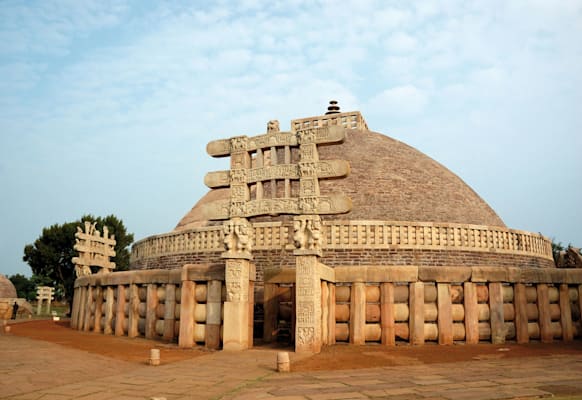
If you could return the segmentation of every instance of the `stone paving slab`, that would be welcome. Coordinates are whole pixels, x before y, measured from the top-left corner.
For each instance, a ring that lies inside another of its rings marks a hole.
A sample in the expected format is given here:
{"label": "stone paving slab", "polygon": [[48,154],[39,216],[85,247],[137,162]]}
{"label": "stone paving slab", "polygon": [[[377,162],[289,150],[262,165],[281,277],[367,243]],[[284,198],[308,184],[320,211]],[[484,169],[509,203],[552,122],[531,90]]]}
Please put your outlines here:
{"label": "stone paving slab", "polygon": [[50,343],[9,335],[1,335],[0,340],[0,399],[15,400],[69,400],[73,399],[92,400],[124,399],[131,400],[187,400],[198,399],[231,400],[263,399],[290,400],[364,399],[437,400],[475,400],[539,398],[558,396],[582,396],[582,355],[559,355],[534,358],[485,359],[456,363],[399,365],[392,367],[353,370],[275,373],[276,351],[255,349],[243,352],[216,352],[197,358],[154,367],[116,360]]}

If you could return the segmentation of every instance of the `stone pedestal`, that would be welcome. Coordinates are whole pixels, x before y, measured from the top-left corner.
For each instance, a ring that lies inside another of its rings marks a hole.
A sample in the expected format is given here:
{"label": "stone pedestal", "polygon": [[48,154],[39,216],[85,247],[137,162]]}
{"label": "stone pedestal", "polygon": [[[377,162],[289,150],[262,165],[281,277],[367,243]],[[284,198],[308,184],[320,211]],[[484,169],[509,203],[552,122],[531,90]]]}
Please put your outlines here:
{"label": "stone pedestal", "polygon": [[295,337],[295,352],[309,352],[316,353],[320,352],[322,343],[321,318],[321,288],[320,279],[317,272],[318,257],[315,255],[298,255],[296,258],[296,296],[295,300],[296,310]]}
{"label": "stone pedestal", "polygon": [[249,348],[249,342],[253,339],[249,337],[249,293],[250,287],[249,283],[253,269],[249,260],[244,258],[234,259],[230,258],[226,260],[225,280],[227,293],[227,297],[224,306],[224,317],[223,350],[243,350]]}

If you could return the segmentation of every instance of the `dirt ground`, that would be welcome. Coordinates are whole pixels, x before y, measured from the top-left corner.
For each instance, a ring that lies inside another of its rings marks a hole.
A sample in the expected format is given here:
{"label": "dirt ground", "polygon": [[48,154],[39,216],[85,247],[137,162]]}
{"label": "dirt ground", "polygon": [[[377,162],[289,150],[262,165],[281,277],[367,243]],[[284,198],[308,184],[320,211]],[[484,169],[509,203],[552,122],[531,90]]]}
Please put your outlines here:
{"label": "dirt ground", "polygon": [[11,334],[54,343],[115,359],[139,363],[146,363],[152,348],[160,348],[160,357],[167,363],[198,357],[209,353],[209,350],[199,347],[191,349],[179,349],[176,344],[171,344],[139,338],[131,338],[106,335],[89,332],[84,332],[70,329],[70,321],[34,320],[29,322],[21,322],[11,325]]}
{"label": "dirt ground", "polygon": [[[338,345],[324,348],[320,354],[298,360],[293,363],[293,371],[337,370],[406,365],[440,363],[515,357],[521,358],[561,354],[573,354],[582,355],[582,341],[577,340],[570,343],[555,342],[550,344],[532,343],[525,345],[510,343],[503,345],[480,344],[476,345],[457,344],[450,346],[439,346],[435,344],[426,344],[422,346],[412,346],[405,344],[389,347],[377,345],[358,346]],[[159,348],[164,362],[168,363],[201,356],[209,354],[209,350],[199,347],[191,349],[181,349],[174,344],[135,338],[119,337],[79,331],[70,329],[68,321],[43,320],[39,321],[22,322],[11,325],[11,334],[50,342],[116,359],[138,363],[145,363],[151,348]]]}

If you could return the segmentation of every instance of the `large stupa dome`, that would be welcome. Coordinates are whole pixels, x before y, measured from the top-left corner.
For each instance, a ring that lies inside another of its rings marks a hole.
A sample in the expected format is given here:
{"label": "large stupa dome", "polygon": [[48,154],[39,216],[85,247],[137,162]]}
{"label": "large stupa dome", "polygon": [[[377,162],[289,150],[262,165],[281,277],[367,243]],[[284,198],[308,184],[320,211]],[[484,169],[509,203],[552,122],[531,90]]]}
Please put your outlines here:
{"label": "large stupa dome", "polygon": [[[350,164],[348,177],[319,180],[320,196],[338,195],[351,200],[352,208],[345,214],[323,215],[323,263],[331,267],[363,265],[390,266],[454,266],[553,267],[550,242],[541,235],[507,228],[495,211],[458,176],[425,154],[397,140],[370,130],[360,112],[340,112],[333,103],[334,110],[323,115],[291,120],[291,133],[337,125],[345,128],[345,139],[340,143],[318,146],[319,160],[345,160]],[[131,267],[137,269],[163,268],[172,269],[190,263],[222,263],[221,254],[224,250],[224,234],[221,221],[210,221],[207,212],[218,204],[228,204],[231,190],[215,185],[178,223],[173,231],[144,239],[133,245]],[[264,268],[294,266],[293,251],[294,247],[292,215],[263,215],[248,218],[253,223],[252,244],[258,277]],[[258,155],[255,150],[249,150],[250,162],[268,166],[298,162],[300,154],[276,144]],[[296,197],[299,190],[292,179],[289,184],[269,178],[261,183],[261,196],[279,198],[282,191],[291,198]],[[255,187],[249,186],[252,200]],[[267,129],[273,124],[280,125],[272,120]]]}
{"label": "large stupa dome", "polygon": [[[324,180],[320,183],[321,193],[339,192],[352,198],[352,211],[346,214],[324,217],[324,219],[362,220],[416,221],[442,223],[453,223],[505,227],[504,223],[484,200],[456,175],[445,167],[419,151],[399,141],[379,133],[367,130],[353,129],[348,131],[346,141],[339,145],[320,147],[320,159],[342,159],[350,161],[351,173],[346,179]],[[215,189],[207,193],[177,225],[176,230],[189,229],[209,225],[201,210],[203,205],[216,200],[229,198],[229,189]]]}

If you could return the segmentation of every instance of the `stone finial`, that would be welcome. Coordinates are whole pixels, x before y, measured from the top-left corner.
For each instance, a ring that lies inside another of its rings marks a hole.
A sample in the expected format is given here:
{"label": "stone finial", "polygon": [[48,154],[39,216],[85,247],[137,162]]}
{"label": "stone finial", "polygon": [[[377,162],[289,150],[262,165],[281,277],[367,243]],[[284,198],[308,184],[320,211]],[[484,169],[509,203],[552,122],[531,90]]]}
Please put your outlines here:
{"label": "stone finial", "polygon": [[272,120],[268,122],[267,127],[267,132],[270,133],[280,132],[280,128],[279,121],[277,120]]}
{"label": "stone finial", "polygon": [[328,110],[325,114],[325,115],[334,114],[340,113],[340,108],[337,101],[335,100],[331,100],[327,110]]}

